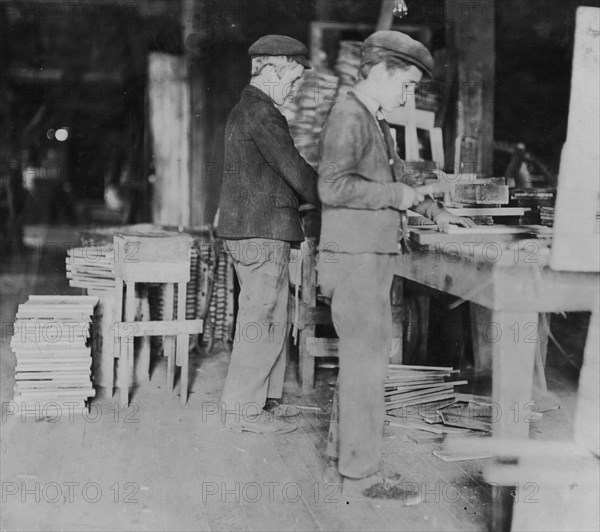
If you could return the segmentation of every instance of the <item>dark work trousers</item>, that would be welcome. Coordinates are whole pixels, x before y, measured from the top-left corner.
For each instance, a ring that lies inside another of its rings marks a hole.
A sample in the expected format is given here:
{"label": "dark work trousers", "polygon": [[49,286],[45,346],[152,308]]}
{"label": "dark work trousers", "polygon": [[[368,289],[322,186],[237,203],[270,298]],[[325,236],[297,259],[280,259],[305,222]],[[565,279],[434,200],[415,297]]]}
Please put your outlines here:
{"label": "dark work trousers", "polygon": [[390,295],[396,255],[363,253],[362,254],[328,253],[318,265],[320,287],[323,294],[332,298],[331,305],[333,322],[339,338],[339,363],[338,386],[339,397],[338,438],[338,470],[341,475],[351,478],[363,478],[379,471],[385,417],[384,386],[391,349],[392,321]]}
{"label": "dark work trousers", "polygon": [[282,393],[286,359],[285,341],[287,341],[288,321],[289,274],[290,243],[282,241],[255,238],[239,240],[225,240],[225,246],[232,258],[240,286],[236,329],[230,363],[222,396],[222,402],[226,411],[245,416],[261,413],[267,397],[280,398]]}

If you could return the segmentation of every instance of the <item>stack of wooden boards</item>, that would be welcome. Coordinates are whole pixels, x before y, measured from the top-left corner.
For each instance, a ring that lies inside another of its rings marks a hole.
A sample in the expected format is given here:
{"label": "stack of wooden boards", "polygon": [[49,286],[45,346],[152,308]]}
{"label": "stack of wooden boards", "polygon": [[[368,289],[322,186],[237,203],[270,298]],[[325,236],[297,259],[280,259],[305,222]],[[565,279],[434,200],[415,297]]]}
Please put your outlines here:
{"label": "stack of wooden boards", "polygon": [[203,334],[203,343],[208,346],[225,343],[231,340],[233,328],[234,306],[234,272],[232,260],[222,245],[220,245],[216,259],[216,269],[208,307],[208,315],[205,320],[205,328]]}
{"label": "stack of wooden boards", "polygon": [[[233,289],[234,275],[230,258],[222,249],[222,242],[214,238],[210,226],[182,231],[194,237],[194,244],[190,251],[190,278],[186,291],[186,319],[205,319],[206,328],[202,336],[204,345],[211,345],[216,342],[226,342],[230,340],[233,327]],[[136,262],[136,249],[115,249],[113,239],[115,234],[148,236],[173,233],[175,228],[146,224],[138,224],[129,226],[104,227],[88,231],[82,235],[82,246],[69,249],[66,261],[67,277],[71,286],[85,289],[89,295],[114,298],[115,276],[112,270],[114,261]],[[148,284],[148,297],[150,317],[153,320],[162,320],[164,311],[164,285],[156,284]],[[159,350],[162,343],[161,337],[152,337],[153,348]],[[322,99],[330,85],[321,82],[319,91]]]}
{"label": "stack of wooden boards", "polygon": [[416,366],[389,364],[388,369],[388,374],[385,385],[385,398],[386,420],[390,425],[409,429],[418,429],[428,432],[439,434],[450,432],[463,432],[473,430],[488,430],[474,424],[470,427],[457,427],[453,417],[444,419],[443,410],[459,403],[465,397],[455,391],[455,387],[467,384],[466,380],[449,381],[445,379],[459,372],[450,367]]}
{"label": "stack of wooden boards", "polygon": [[344,40],[339,42],[340,48],[334,69],[336,74],[340,80],[339,97],[344,98],[347,93],[357,82],[359,78],[359,70],[361,55],[362,43],[359,41]]}
{"label": "stack of wooden boards", "polygon": [[296,94],[282,105],[281,111],[287,118],[290,128],[290,132],[297,148],[309,164],[316,167],[318,163],[318,154],[319,138],[322,128],[332,107],[337,102],[339,81],[337,77],[317,70],[309,70],[304,75],[301,83]]}
{"label": "stack of wooden boards", "polygon": [[66,273],[70,286],[80,288],[86,289],[89,294],[98,294],[113,293],[115,288],[115,277],[112,271],[112,266],[115,259],[113,248],[113,244],[105,245],[78,247],[72,248],[67,251],[66,266]]}
{"label": "stack of wooden boards", "polygon": [[539,223],[553,227],[554,212],[556,188],[515,188],[510,190],[510,204],[515,206],[528,208],[529,210],[521,219],[520,223],[525,224],[539,224]]}
{"label": "stack of wooden boards", "polygon": [[455,397],[454,386],[467,384],[467,381],[446,381],[446,377],[459,372],[449,367],[417,366],[389,364],[385,386],[386,408],[388,412],[396,409],[429,404],[439,405],[450,401],[454,401]]}
{"label": "stack of wooden boards", "polygon": [[31,295],[26,303],[19,305],[14,326],[14,333],[10,345],[16,357],[14,400],[22,410],[43,410],[45,405],[52,404],[60,409],[65,402],[74,407],[84,407],[86,399],[95,395],[91,380],[91,348],[88,344],[91,320],[98,298],[94,296],[53,296]]}
{"label": "stack of wooden boards", "polygon": [[554,207],[550,207],[542,206],[540,209],[540,224],[550,227],[553,227],[554,223],[554,214],[555,210]]}

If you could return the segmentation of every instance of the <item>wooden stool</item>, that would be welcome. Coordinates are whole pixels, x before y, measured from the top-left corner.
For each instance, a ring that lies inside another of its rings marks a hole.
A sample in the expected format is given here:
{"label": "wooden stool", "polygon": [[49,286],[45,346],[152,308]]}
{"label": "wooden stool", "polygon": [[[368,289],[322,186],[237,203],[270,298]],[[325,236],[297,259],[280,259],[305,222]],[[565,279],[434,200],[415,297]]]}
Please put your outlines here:
{"label": "wooden stool", "polygon": [[[291,274],[290,281],[292,285],[299,283],[300,291],[300,297],[294,303],[293,316],[293,322],[298,332],[299,366],[299,380],[303,393],[310,392],[315,386],[315,358],[338,357],[338,338],[316,337],[316,325],[333,325],[331,310],[328,300],[320,297],[318,293],[316,263],[316,239],[306,238],[301,247],[300,274]],[[393,330],[391,362],[401,362],[402,324],[403,315],[401,296],[398,302],[394,296],[397,290],[392,289],[391,294]]]}
{"label": "wooden stool", "polygon": [[[134,337],[163,336],[163,355],[167,357],[167,386],[173,390],[174,372],[175,365],[181,366],[180,387],[180,404],[185,404],[187,400],[189,354],[189,335],[202,333],[203,320],[185,320],[186,302],[186,286],[190,279],[190,251],[193,241],[191,237],[179,234],[169,235],[162,234],[149,236],[127,235],[116,235],[114,239],[115,255],[113,270],[116,278],[115,287],[115,337],[120,339],[114,355],[119,358],[118,373],[121,406],[125,408],[129,402],[129,388],[131,373],[134,363]],[[164,321],[134,321],[136,309],[135,283],[165,283]],[[177,285],[177,317],[173,320],[175,285]],[[125,308],[123,312],[123,288],[125,284]],[[149,360],[143,362],[148,365]]]}
{"label": "wooden stool", "polygon": [[320,338],[315,336],[316,325],[332,325],[331,309],[329,305],[317,306],[316,253],[316,240],[308,237],[301,245],[301,253],[299,279],[292,275],[291,284],[298,286],[301,290],[300,298],[295,301],[293,315],[293,322],[298,332],[299,358],[299,381],[304,393],[308,392],[314,388],[315,374],[315,358],[322,357],[337,357],[338,343],[338,338]]}

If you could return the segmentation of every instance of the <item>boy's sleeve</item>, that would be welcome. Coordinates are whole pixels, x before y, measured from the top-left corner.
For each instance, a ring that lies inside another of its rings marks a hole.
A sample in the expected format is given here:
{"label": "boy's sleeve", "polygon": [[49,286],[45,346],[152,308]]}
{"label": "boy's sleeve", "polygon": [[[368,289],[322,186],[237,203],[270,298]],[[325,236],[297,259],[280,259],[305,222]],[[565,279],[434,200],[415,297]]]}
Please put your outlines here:
{"label": "boy's sleeve", "polygon": [[357,170],[357,164],[361,157],[365,146],[370,142],[366,129],[358,117],[352,115],[342,116],[330,116],[322,133],[320,154],[318,188],[320,198],[324,204],[350,208],[375,210],[394,207],[400,204],[402,197],[402,188],[399,183],[382,183],[369,180],[367,176],[361,175]]}

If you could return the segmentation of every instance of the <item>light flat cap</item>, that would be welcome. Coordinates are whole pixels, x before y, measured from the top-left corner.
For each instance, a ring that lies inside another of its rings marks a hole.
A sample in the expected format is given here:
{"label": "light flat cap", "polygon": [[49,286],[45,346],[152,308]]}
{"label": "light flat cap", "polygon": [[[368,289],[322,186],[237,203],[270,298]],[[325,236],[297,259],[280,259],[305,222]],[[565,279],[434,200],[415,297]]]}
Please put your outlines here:
{"label": "light flat cap", "polygon": [[308,49],[302,42],[287,36],[270,34],[260,38],[252,44],[248,50],[249,56],[260,56],[264,55],[279,56],[289,56],[308,69],[311,68],[307,58],[308,54]]}
{"label": "light flat cap", "polygon": [[388,30],[383,30],[376,32],[365,39],[363,46],[363,54],[371,47],[376,47],[385,49],[392,55],[400,58],[416,66],[424,72],[427,76],[432,77],[434,63],[432,55],[424,45],[407,35],[401,32]]}

